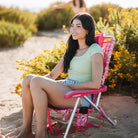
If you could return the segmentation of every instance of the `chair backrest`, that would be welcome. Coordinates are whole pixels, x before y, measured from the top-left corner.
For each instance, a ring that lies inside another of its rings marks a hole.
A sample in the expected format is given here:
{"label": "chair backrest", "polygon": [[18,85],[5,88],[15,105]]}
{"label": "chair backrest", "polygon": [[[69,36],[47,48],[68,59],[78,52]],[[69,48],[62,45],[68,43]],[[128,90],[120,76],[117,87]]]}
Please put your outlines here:
{"label": "chair backrest", "polygon": [[97,43],[101,46],[104,54],[104,60],[103,64],[104,68],[103,73],[101,84],[101,86],[104,85],[104,82],[107,76],[109,68],[109,65],[110,61],[114,46],[115,42],[115,41],[114,37],[107,36],[103,36],[106,34],[101,33],[103,34],[98,34],[96,35],[96,39]]}

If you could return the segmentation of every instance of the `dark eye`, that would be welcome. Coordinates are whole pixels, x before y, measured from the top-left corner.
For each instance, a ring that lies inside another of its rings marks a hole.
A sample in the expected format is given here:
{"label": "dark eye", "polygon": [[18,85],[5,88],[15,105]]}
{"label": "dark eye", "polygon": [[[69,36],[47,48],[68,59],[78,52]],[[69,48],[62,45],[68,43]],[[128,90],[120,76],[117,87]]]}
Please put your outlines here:
{"label": "dark eye", "polygon": [[79,28],[82,26],[78,25],[76,26]]}

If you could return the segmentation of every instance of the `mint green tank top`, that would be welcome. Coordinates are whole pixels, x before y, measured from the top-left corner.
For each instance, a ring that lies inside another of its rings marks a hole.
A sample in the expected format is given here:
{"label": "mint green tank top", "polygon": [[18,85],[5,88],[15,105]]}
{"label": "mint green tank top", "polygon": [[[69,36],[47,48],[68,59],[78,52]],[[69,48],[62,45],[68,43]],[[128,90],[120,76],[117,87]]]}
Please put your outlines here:
{"label": "mint green tank top", "polygon": [[72,80],[78,81],[82,81],[83,82],[92,80],[92,66],[91,59],[92,55],[94,55],[96,53],[101,53],[103,56],[103,52],[102,49],[97,43],[93,43],[88,49],[82,56],[74,56],[70,63],[70,68],[68,70],[69,75],[68,78]]}

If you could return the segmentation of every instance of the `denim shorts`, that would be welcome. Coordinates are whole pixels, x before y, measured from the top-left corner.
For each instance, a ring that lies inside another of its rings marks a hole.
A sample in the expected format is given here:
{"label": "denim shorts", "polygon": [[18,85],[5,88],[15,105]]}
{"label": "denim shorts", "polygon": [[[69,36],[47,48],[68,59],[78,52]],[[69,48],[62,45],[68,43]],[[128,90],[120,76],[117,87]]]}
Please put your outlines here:
{"label": "denim shorts", "polygon": [[[71,80],[67,78],[68,79],[66,79],[61,83],[66,84],[72,84],[83,83],[80,81]],[[87,102],[84,98],[80,98],[81,106],[82,107],[90,107],[90,103]],[[91,100],[91,98],[92,100],[91,95],[87,95],[87,98]]]}

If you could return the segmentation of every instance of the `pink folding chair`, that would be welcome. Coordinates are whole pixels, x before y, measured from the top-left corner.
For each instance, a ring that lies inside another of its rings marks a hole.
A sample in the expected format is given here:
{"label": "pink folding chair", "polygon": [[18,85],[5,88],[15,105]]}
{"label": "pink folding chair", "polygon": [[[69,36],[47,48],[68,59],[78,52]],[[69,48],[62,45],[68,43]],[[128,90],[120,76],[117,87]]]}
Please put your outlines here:
{"label": "pink folding chair", "polygon": [[[81,126],[77,126],[77,122],[76,124],[76,129],[72,131],[69,132],[70,127],[73,121],[76,112],[78,117],[79,113],[79,109],[77,108],[80,98],[82,97],[87,101],[89,102],[91,106],[88,110],[88,119],[93,117],[89,115],[93,110],[98,111],[98,112],[100,115],[100,119],[103,118],[105,118],[110,123],[114,126],[116,125],[114,121],[112,121],[102,108],[98,106],[99,104],[100,99],[101,95],[102,92],[106,92],[107,90],[107,86],[104,85],[104,82],[108,73],[110,59],[111,57],[115,42],[115,41],[114,37],[109,36],[105,36],[105,34],[97,34],[96,36],[96,40],[98,44],[102,47],[104,55],[104,70],[101,82],[101,87],[98,89],[91,90],[93,89],[87,90],[77,90],[71,91],[65,94],[64,97],[65,98],[67,99],[72,98],[76,98],[77,96],[77,99],[73,109],[67,109],[61,110],[50,108],[47,109],[47,114],[49,126],[48,124],[47,129],[50,129],[51,134],[58,135],[64,134],[64,138],[66,138],[68,134],[68,133],[72,133],[77,131],[81,131],[83,128],[94,127],[92,126],[99,127],[101,126],[99,125],[88,124],[86,123],[83,127]],[[65,132],[66,133],[62,133],[59,128],[57,123],[51,123],[51,119],[64,124],[68,124],[67,125]],[[63,113],[67,114],[61,119],[58,119],[54,117],[51,116],[50,113],[51,110],[55,111],[55,113]],[[52,126],[54,125],[52,124],[56,125],[56,127],[58,131],[57,133],[54,132]],[[91,94],[92,96],[92,100],[90,100],[85,96]],[[77,121],[77,119],[75,120]]]}

